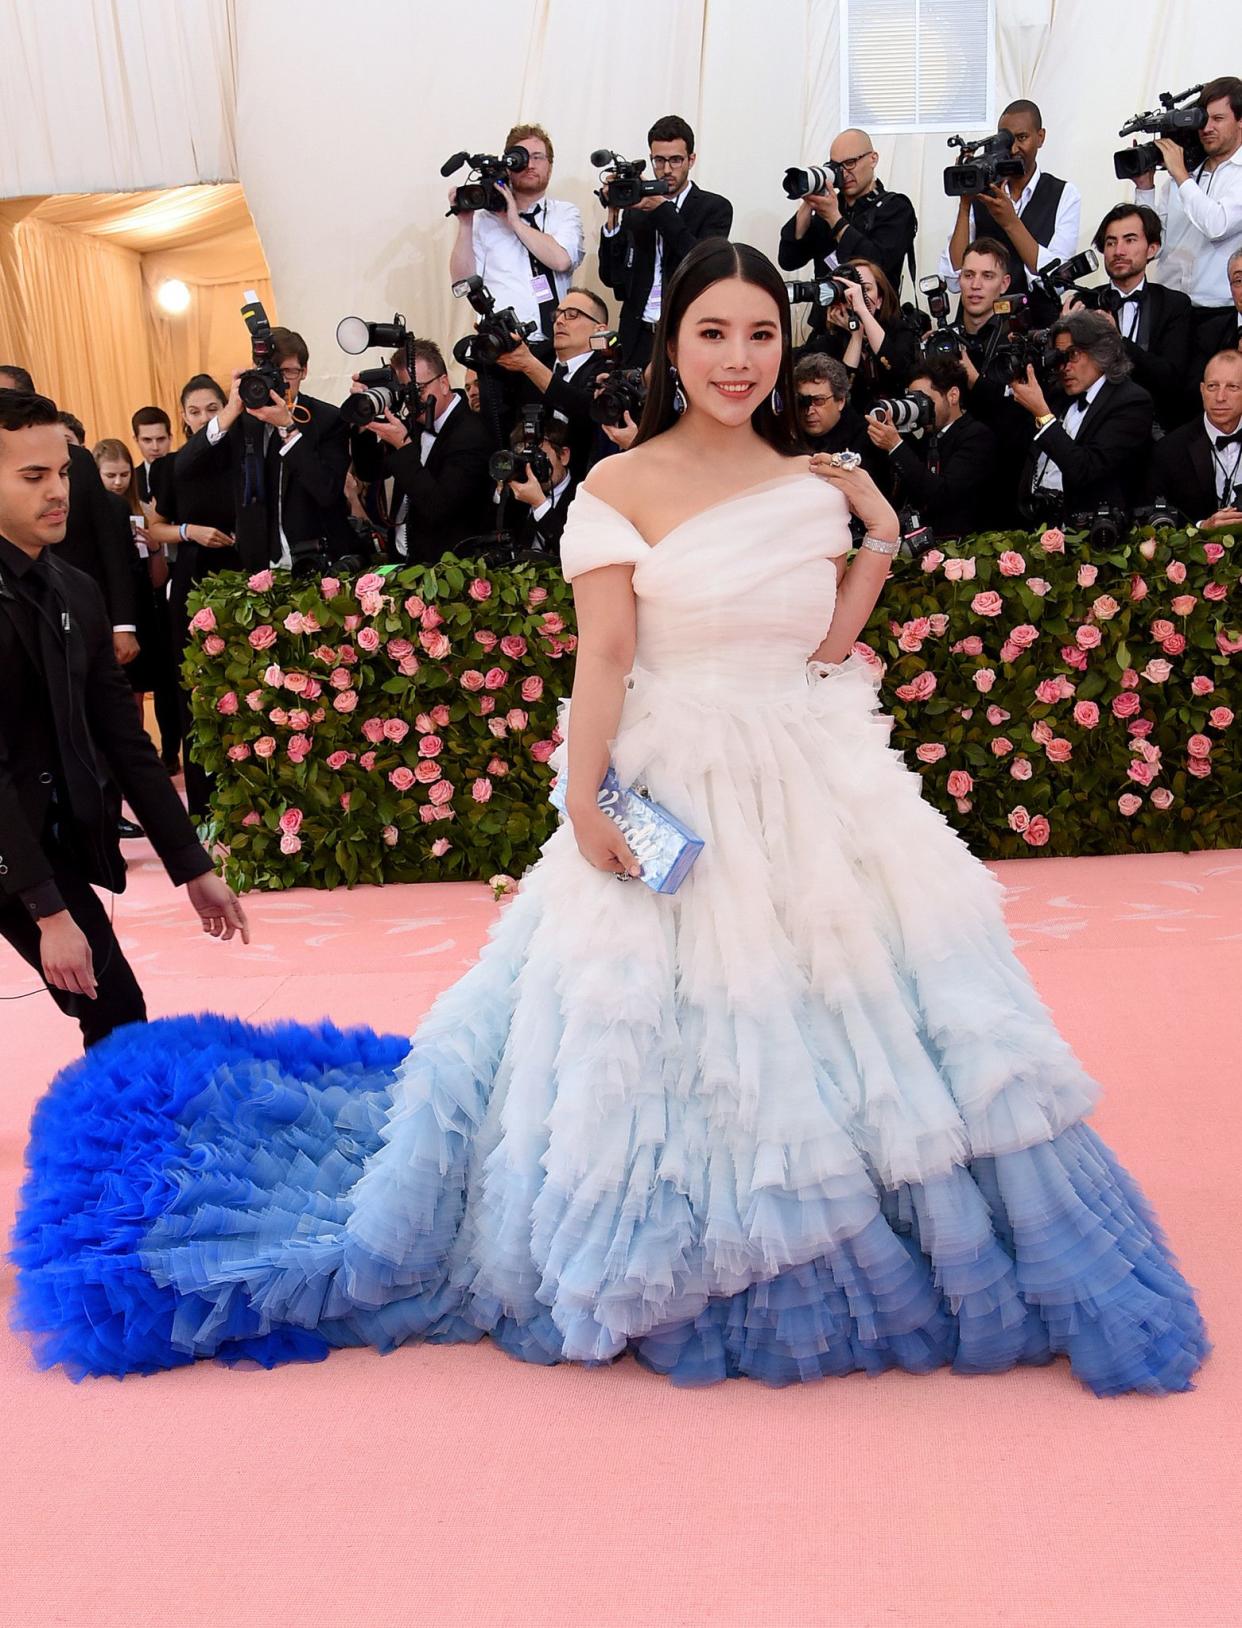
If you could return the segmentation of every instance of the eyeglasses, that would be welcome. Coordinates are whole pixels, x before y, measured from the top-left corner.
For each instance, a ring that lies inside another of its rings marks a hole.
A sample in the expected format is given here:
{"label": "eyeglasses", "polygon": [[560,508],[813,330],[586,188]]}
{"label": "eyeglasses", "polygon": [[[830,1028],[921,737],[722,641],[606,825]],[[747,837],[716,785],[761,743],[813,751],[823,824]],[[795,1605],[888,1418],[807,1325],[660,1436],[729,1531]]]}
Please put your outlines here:
{"label": "eyeglasses", "polygon": [[282,365],[278,370],[287,381],[295,382],[305,376],[306,369],[299,365]]}
{"label": "eyeglasses", "polygon": [[1051,359],[1053,368],[1059,369],[1065,366],[1072,360],[1085,354],[1081,346],[1071,345],[1063,349],[1059,348],[1054,351]]}
{"label": "eyeglasses", "polygon": [[557,318],[563,317],[570,318],[580,318],[584,320],[595,320],[590,313],[576,307],[570,307],[560,306],[556,314]]}
{"label": "eyeglasses", "polygon": [[676,169],[683,167],[688,163],[688,156],[663,156],[649,155],[651,164],[653,169],[664,167]]}
{"label": "eyeglasses", "polygon": [[446,371],[443,370],[421,381],[415,380],[415,383],[420,392],[428,388],[440,378],[448,376]]}
{"label": "eyeglasses", "polygon": [[809,393],[797,393],[796,400],[799,410],[807,411],[816,406],[824,406],[836,399],[831,394]]}
{"label": "eyeglasses", "polygon": [[852,157],[835,161],[845,170],[852,170],[861,162],[872,155],[872,151],[868,151]]}
{"label": "eyeglasses", "polygon": [[531,151],[528,150],[528,164],[541,163],[545,163],[550,162],[547,152]]}

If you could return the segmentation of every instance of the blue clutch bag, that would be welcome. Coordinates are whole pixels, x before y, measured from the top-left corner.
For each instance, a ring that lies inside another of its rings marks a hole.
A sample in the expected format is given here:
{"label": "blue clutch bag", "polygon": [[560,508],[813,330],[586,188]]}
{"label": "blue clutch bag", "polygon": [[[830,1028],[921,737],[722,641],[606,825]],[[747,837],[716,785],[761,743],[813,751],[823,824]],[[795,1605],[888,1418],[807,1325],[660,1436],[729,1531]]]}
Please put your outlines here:
{"label": "blue clutch bag", "polygon": [[[618,827],[641,867],[641,881],[655,893],[670,894],[677,890],[703,849],[704,843],[667,810],[635,788],[621,788],[614,771],[610,768],[600,789],[598,800],[602,810]],[[567,774],[561,773],[550,795],[551,804],[563,815],[565,808]]]}

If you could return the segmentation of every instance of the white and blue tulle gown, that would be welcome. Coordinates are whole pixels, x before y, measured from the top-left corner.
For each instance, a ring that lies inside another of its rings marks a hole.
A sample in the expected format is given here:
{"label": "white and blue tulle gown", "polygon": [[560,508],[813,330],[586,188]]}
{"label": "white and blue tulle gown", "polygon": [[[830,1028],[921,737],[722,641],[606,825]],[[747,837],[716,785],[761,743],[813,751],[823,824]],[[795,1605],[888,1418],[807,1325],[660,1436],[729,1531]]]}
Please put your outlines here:
{"label": "white and blue tulle gown", "polygon": [[652,548],[619,513],[587,492],[577,495],[562,546],[565,575],[632,563],[639,637],[613,756],[622,783],[640,782],[706,842],[679,892],[664,897],[591,868],[562,825],[501,915],[476,966],[440,997],[413,1038],[191,1016],[122,1029],[58,1077],[36,1110],[15,1244],[18,1318],[44,1362],[74,1375],[147,1373],[208,1357],[274,1364],[348,1346],[491,1340],[525,1361],[605,1363],[626,1354],[684,1384],[748,1375],[775,1384],[889,1368],[990,1373],[1063,1355],[1097,1393],[1184,1391],[1208,1350],[1201,1317],[1140,1189],[1085,1121],[1097,1094],[1015,957],[1002,917],[1000,884],[963,846],[895,752],[866,666],[807,667],[830,622],[848,522],[841,495],[805,472],[747,490],[682,523]]}

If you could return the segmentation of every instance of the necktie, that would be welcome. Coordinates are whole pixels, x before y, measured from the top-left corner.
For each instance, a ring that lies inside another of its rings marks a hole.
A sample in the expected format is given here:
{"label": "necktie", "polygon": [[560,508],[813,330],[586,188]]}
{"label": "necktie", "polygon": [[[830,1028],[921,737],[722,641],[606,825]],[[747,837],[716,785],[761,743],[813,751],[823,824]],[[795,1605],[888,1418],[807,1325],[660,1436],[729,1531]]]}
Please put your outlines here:
{"label": "necktie", "polygon": [[[538,302],[538,312],[539,324],[544,336],[550,339],[553,333],[555,300],[550,298]],[[533,277],[545,276],[550,289],[554,287],[553,274],[538,259],[533,252],[527,250]],[[520,212],[520,219],[538,230],[538,205],[533,210]]]}

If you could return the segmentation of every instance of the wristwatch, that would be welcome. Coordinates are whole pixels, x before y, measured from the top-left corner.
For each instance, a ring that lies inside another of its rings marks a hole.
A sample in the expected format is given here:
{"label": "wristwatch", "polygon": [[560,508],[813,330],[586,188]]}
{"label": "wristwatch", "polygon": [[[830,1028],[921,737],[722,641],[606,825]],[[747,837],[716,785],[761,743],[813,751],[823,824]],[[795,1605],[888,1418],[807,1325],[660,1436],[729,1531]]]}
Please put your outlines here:
{"label": "wristwatch", "polygon": [[1056,421],[1056,415],[1050,411],[1036,417],[1035,422],[1036,432],[1041,431],[1050,424]]}

